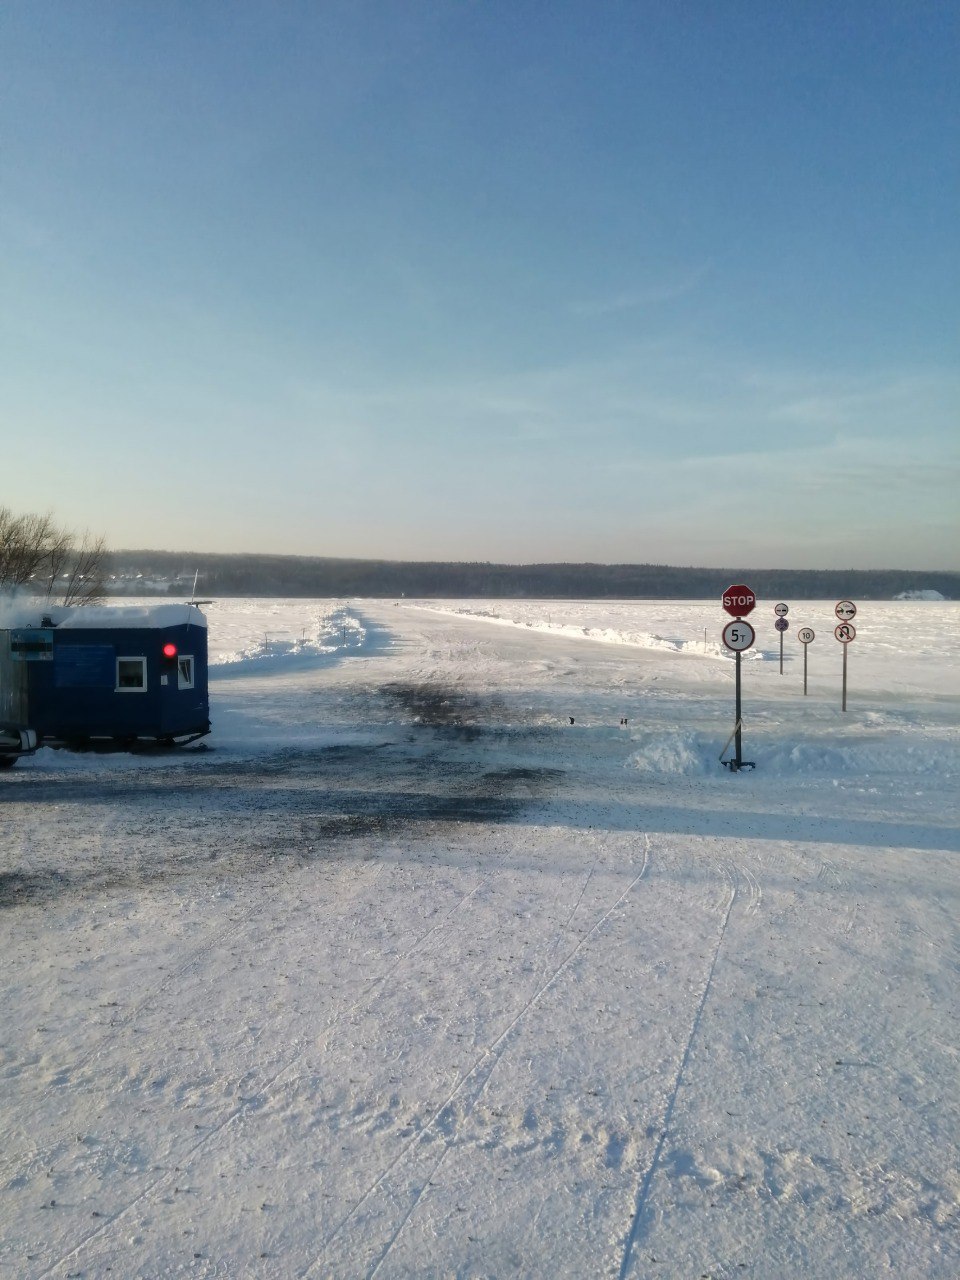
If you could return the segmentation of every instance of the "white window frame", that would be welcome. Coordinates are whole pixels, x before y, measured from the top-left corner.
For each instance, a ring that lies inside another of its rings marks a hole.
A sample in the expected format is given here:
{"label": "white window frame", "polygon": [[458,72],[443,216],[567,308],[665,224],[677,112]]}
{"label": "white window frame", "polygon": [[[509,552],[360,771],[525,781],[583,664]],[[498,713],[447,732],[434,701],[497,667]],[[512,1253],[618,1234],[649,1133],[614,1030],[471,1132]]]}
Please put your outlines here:
{"label": "white window frame", "polygon": [[[177,661],[178,689],[183,691],[195,688],[195,659],[193,654],[179,654]],[[189,680],[185,680],[182,664],[189,661]]]}
{"label": "white window frame", "polygon": [[[116,659],[116,671],[115,692],[127,694],[146,693],[148,686],[147,658],[141,655],[118,655]],[[142,684],[138,686],[130,685],[120,685],[120,663],[139,663],[142,674]]]}

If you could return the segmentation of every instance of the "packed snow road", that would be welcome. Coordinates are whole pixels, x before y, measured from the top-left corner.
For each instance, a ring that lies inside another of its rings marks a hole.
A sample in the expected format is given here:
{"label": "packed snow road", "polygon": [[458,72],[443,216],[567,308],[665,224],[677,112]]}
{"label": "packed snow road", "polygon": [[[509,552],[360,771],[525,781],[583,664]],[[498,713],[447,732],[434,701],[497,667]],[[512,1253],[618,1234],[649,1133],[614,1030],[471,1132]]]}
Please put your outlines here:
{"label": "packed snow road", "polygon": [[960,1091],[956,697],[927,673],[861,699],[845,718],[821,686],[805,701],[762,658],[745,672],[754,774],[727,775],[715,759],[731,726],[731,675],[692,612],[662,643],[625,643],[621,614],[593,633],[560,606],[528,606],[525,618],[383,603],[235,602],[210,609],[210,640],[222,659],[211,685],[212,750],[153,757],[42,752],[3,777],[0,877],[3,1054],[0,1069],[0,1277],[756,1276],[960,1275]]}

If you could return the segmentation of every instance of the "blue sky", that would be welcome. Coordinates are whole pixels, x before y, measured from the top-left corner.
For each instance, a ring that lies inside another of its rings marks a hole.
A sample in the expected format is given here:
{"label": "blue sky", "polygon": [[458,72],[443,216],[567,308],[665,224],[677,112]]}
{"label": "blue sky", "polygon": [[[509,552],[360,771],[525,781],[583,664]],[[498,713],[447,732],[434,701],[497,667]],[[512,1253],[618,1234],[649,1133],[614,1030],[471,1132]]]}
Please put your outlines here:
{"label": "blue sky", "polygon": [[52,512],[68,525],[105,534],[111,546],[375,557],[523,561],[585,560],[769,567],[959,567],[958,110],[960,11],[954,3],[539,2],[78,3],[12,2],[0,13],[0,412],[5,434],[0,506]]}

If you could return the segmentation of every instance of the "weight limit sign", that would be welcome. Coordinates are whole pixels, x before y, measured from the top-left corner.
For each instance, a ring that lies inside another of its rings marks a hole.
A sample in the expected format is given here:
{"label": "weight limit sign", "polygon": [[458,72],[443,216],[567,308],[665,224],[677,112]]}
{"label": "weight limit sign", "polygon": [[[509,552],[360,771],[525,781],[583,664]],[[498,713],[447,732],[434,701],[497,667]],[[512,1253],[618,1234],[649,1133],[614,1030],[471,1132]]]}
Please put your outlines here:
{"label": "weight limit sign", "polygon": [[[741,654],[755,643],[755,632],[752,626],[740,617],[724,626],[722,633],[723,644],[735,653],[735,722],[734,729],[721,754],[721,761],[732,772],[736,772],[743,768],[754,768],[753,762],[742,760],[742,717],[741,694]],[[723,757],[732,740],[735,740],[735,754],[732,760],[724,761]]]}
{"label": "weight limit sign", "polygon": [[755,644],[755,632],[751,624],[742,620],[737,620],[727,624],[724,628],[722,634],[723,643],[729,649],[738,653],[748,649]]}

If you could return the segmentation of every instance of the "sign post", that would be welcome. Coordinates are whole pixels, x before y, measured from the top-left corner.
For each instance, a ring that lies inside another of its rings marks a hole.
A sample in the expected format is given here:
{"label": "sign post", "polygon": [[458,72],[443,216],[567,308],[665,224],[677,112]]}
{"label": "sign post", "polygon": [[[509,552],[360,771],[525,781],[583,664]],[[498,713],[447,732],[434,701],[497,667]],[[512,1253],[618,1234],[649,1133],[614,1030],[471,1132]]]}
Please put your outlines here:
{"label": "sign post", "polygon": [[731,737],[735,738],[735,755],[733,760],[722,761],[723,751],[720,760],[734,773],[745,767],[754,768],[754,763],[742,760],[741,653],[755,643],[755,633],[753,627],[741,619],[753,610],[756,604],[756,594],[744,584],[735,584],[727,589],[722,598],[722,607],[735,620],[725,625],[722,635],[724,645],[735,653],[735,727]]}
{"label": "sign post", "polygon": [[779,670],[779,674],[783,676],[784,642],[784,634],[789,626],[785,615],[789,612],[789,607],[786,603],[780,602],[774,606],[774,611],[777,616],[775,626],[780,635]]}
{"label": "sign post", "polygon": [[847,712],[847,645],[856,638],[856,630],[851,621],[857,615],[857,606],[850,600],[840,600],[835,607],[835,615],[841,620],[834,633],[836,638],[843,646],[842,685],[842,711]]}
{"label": "sign post", "polygon": [[804,656],[803,685],[804,696],[807,696],[807,672],[808,646],[815,638],[815,633],[813,629],[805,626],[800,628],[797,634],[798,639],[803,646]]}

